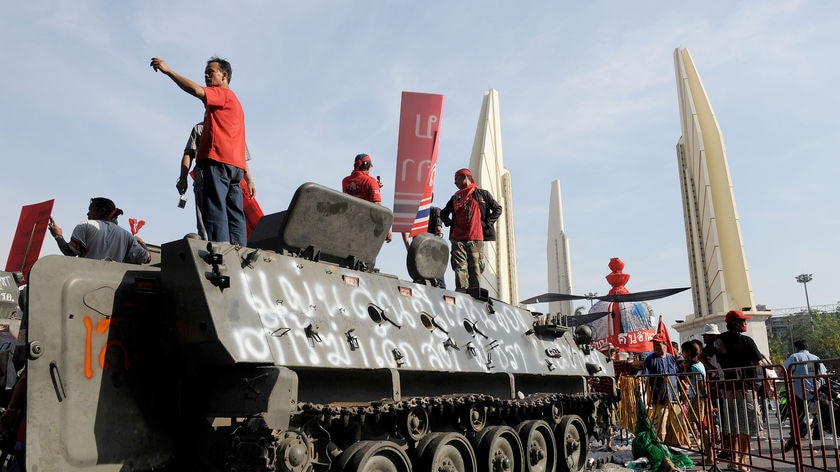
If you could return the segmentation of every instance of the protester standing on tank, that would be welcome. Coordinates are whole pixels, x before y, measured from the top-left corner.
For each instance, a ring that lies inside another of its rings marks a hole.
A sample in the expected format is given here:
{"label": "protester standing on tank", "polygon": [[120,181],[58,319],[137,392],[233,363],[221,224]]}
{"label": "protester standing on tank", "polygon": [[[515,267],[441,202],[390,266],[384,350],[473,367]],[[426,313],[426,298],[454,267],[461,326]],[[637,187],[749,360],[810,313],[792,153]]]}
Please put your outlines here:
{"label": "protester standing on tank", "polygon": [[74,228],[70,241],[65,241],[62,229],[50,216],[48,228],[58,244],[59,249],[64,255],[94,259],[106,259],[118,262],[124,262],[137,264],[148,263],[151,258],[147,248],[143,240],[117,224],[117,217],[124,212],[115,206],[114,202],[106,198],[98,197],[91,199],[87,215],[87,219]]}
{"label": "protester standing on tank", "polygon": [[[808,409],[808,402],[815,400],[820,381],[815,382],[815,376],[825,375],[827,371],[824,365],[820,361],[819,357],[809,352],[807,343],[803,340],[796,340],[793,345],[797,350],[786,359],[784,363],[785,370],[789,370],[794,392],[793,400],[798,414],[798,426],[801,438],[808,433],[809,414]],[[818,421],[814,421],[812,439],[818,439],[822,437]],[[791,435],[784,444],[785,451],[791,450],[795,444],[792,430]]]}
{"label": "protester standing on tank", "polygon": [[[188,187],[188,174],[198,151],[200,140],[204,125],[204,122],[199,122],[192,128],[186,144],[181,162],[179,179],[175,185],[179,195],[184,195]],[[196,204],[195,204],[197,228],[199,236],[203,239],[208,239],[206,230],[201,213],[199,202],[203,200],[203,196],[200,187],[194,184],[193,187]],[[246,143],[245,151],[246,161],[252,160]]]}
{"label": "protester standing on tank", "polygon": [[242,244],[246,243],[247,233],[240,181],[245,179],[250,199],[255,197],[255,187],[245,160],[245,128],[244,113],[236,95],[229,87],[232,74],[230,63],[223,59],[212,57],[207,61],[204,77],[207,86],[203,87],[173,71],[162,59],[152,58],[150,65],[153,69],[167,75],[184,91],[202,100],[205,106],[204,127],[195,160],[194,185],[200,189],[201,201],[197,201],[209,240]]}
{"label": "protester standing on tank", "polygon": [[739,470],[748,471],[744,461],[745,456],[750,450],[750,436],[758,433],[758,409],[753,379],[757,377],[754,367],[763,364],[765,359],[752,338],[743,334],[747,329],[746,321],[752,317],[737,310],[731,310],[725,314],[726,330],[714,340],[715,356],[724,372],[724,402],[720,417],[723,435],[728,438],[732,452],[730,467]]}
{"label": "protester standing on tank", "polygon": [[646,405],[653,408],[653,427],[660,440],[664,441],[667,435],[667,425],[671,417],[677,418],[681,412],[677,400],[677,381],[675,376],[668,374],[677,374],[680,370],[678,362],[675,357],[667,352],[667,339],[662,333],[658,333],[652,338],[653,352],[645,358],[641,373],[646,376]]}
{"label": "protester standing on tank", "polygon": [[485,268],[483,246],[485,241],[495,241],[496,234],[494,225],[502,213],[502,208],[488,191],[477,186],[469,169],[460,169],[455,174],[454,183],[459,190],[451,198],[441,212],[441,219],[445,226],[450,226],[451,256],[451,265],[455,273],[456,291],[465,291],[480,288],[479,278]]}
{"label": "protester standing on tank", "polygon": [[[367,154],[361,153],[355,156],[354,161],[354,168],[350,175],[346,176],[342,181],[342,189],[343,193],[374,203],[381,205],[381,195],[380,190],[383,185],[379,179],[370,176],[370,170],[373,166],[371,157]],[[392,233],[389,228],[386,238],[386,242],[392,242]]]}

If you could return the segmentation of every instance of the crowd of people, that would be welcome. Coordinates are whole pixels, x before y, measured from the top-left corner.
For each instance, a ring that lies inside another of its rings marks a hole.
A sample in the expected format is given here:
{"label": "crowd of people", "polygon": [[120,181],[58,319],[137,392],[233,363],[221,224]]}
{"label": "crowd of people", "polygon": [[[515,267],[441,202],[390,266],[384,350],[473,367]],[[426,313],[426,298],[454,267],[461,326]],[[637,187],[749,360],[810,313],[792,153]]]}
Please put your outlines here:
{"label": "crowd of people", "polygon": [[[761,353],[754,339],[747,335],[747,323],[752,317],[738,310],[730,310],[724,317],[726,330],[721,332],[717,324],[705,324],[701,340],[693,339],[674,346],[671,355],[666,337],[659,333],[652,339],[652,351],[643,359],[623,359],[612,350],[608,353],[615,360],[616,376],[639,376],[634,388],[640,388],[644,395],[642,401],[657,435],[663,443],[685,450],[699,448],[707,463],[720,459],[727,459],[731,469],[747,471],[752,439],[766,433],[767,425],[766,411],[775,411],[772,406],[777,394],[779,374],[766,356]],[[830,424],[830,420],[819,421],[811,418],[826,369],[817,356],[809,352],[807,342],[800,339],[794,343],[795,351],[783,364],[795,392],[786,394],[796,415],[791,421],[791,432],[784,445],[785,452],[801,444],[798,437],[822,439],[822,428]],[[717,446],[719,453],[716,458],[713,446]],[[827,406],[825,410],[832,413],[832,406]]]}

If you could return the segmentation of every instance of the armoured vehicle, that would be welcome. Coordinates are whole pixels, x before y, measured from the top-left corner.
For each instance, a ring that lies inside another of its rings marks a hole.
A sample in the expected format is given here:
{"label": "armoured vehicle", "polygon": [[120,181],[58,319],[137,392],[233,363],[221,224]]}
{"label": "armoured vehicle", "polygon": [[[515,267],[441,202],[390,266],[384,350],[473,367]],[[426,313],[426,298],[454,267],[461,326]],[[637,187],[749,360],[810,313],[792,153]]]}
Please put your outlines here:
{"label": "armoured vehicle", "polygon": [[25,328],[26,394],[24,449],[14,456],[30,471],[136,471],[161,470],[325,472],[330,471],[542,472],[583,470],[596,409],[606,394],[588,392],[587,382],[597,376],[613,376],[612,364],[600,353],[590,349],[586,328],[574,330],[546,322],[545,316],[489,298],[482,292],[464,293],[437,288],[426,282],[442,277],[447,265],[447,244],[430,234],[414,238],[407,259],[413,282],[378,272],[374,263],[393,218],[390,210],[311,183],[299,187],[287,211],[263,217],[246,247],[186,238],[161,245],[160,262],[142,266],[60,256],[45,256],[34,265],[21,300]]}

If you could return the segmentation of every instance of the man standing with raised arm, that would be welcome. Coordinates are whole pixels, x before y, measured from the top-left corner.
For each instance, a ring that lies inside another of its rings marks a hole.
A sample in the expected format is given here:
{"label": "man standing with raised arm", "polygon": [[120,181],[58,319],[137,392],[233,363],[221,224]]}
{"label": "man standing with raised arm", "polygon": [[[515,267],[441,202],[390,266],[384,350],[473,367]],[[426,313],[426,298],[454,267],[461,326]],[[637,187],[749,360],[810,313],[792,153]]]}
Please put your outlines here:
{"label": "man standing with raised arm", "polygon": [[229,87],[232,70],[228,61],[212,56],[207,62],[204,75],[206,87],[203,87],[173,71],[162,59],[152,58],[150,67],[170,77],[182,90],[202,100],[205,106],[204,128],[196,157],[195,178],[194,185],[201,189],[201,201],[195,201],[200,208],[209,240],[242,244],[246,243],[246,224],[242,201],[242,193],[239,182],[244,178],[251,198],[255,197],[255,188],[245,160],[245,133],[244,112],[235,94]]}

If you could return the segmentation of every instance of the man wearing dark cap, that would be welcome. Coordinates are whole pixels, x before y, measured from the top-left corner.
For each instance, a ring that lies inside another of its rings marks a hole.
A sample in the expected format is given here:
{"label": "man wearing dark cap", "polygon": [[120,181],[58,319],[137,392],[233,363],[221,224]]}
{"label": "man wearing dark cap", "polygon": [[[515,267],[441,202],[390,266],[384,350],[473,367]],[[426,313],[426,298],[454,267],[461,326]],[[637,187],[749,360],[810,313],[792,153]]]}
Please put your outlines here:
{"label": "man wearing dark cap", "polygon": [[142,240],[117,224],[117,217],[124,212],[115,206],[114,202],[106,198],[99,197],[91,199],[87,215],[87,219],[75,227],[69,242],[64,240],[62,229],[55,222],[51,216],[49,220],[49,230],[57,242],[60,250],[64,255],[94,259],[105,259],[117,262],[140,264],[150,262],[150,256],[145,244]]}
{"label": "man wearing dark cap", "polygon": [[752,338],[743,334],[747,331],[747,321],[752,317],[737,310],[731,310],[724,315],[727,331],[717,336],[714,342],[716,359],[724,371],[724,394],[725,400],[720,416],[722,431],[730,442],[732,453],[730,467],[739,470],[746,470],[745,456],[750,450],[750,436],[758,432],[758,410],[754,379],[758,377],[754,367],[763,364],[765,359]]}
{"label": "man wearing dark cap", "polygon": [[[371,157],[368,154],[362,153],[355,156],[354,161],[354,170],[346,177],[342,181],[342,192],[364,200],[381,205],[381,195],[380,190],[382,183],[377,179],[370,175],[370,170],[373,166]],[[392,240],[392,233],[389,228],[386,238],[387,243]]]}
{"label": "man wearing dark cap", "polygon": [[483,241],[495,241],[496,235],[494,225],[502,213],[502,208],[488,191],[477,186],[469,169],[460,169],[455,174],[455,185],[459,189],[448,202],[441,212],[441,220],[446,226],[450,226],[451,256],[451,265],[455,273],[456,291],[464,291],[480,288],[479,279],[484,267]]}
{"label": "man wearing dark cap", "polygon": [[653,427],[659,438],[664,441],[667,435],[667,429],[668,421],[671,416],[678,417],[682,411],[677,403],[677,377],[666,374],[676,374],[680,371],[679,364],[676,358],[667,352],[667,345],[668,341],[663,333],[658,333],[652,338],[653,352],[645,359],[641,373],[646,376],[646,403],[648,407],[653,409]]}

